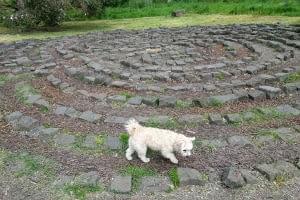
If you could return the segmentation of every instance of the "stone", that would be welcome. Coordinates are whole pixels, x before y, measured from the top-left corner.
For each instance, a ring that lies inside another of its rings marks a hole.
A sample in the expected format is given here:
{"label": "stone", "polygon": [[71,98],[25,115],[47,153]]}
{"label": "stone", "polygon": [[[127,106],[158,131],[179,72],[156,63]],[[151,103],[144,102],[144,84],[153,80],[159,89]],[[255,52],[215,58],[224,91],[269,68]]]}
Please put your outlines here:
{"label": "stone", "polygon": [[73,144],[74,142],[75,144],[75,136],[66,134],[58,134],[60,135],[56,135],[54,138],[54,141],[56,145],[65,146],[69,146]]}
{"label": "stone", "polygon": [[96,80],[96,77],[92,76],[84,76],[83,81],[90,84],[94,84]]}
{"label": "stone", "polygon": [[266,93],[265,93],[262,91],[257,90],[253,90],[248,93],[250,99],[253,100],[257,101],[266,99]]}
{"label": "stone", "polygon": [[12,126],[17,130],[29,130],[34,128],[38,126],[39,125],[39,121],[31,117],[27,116],[21,116],[20,118],[14,121],[12,121]]}
{"label": "stone", "polygon": [[50,109],[50,105],[49,102],[43,99],[39,99],[33,103],[33,105],[38,107],[41,108],[45,108]]}
{"label": "stone", "polygon": [[10,113],[9,115],[5,116],[5,118],[4,119],[8,122],[10,122],[18,119],[24,115],[19,111],[15,111],[17,112]]}
{"label": "stone", "polygon": [[55,86],[59,85],[62,81],[58,78],[54,77],[51,73],[51,75],[47,76],[47,80],[51,82],[51,84]]}
{"label": "stone", "polygon": [[282,114],[285,115],[291,115],[296,116],[300,115],[300,110],[297,109],[292,107],[292,106],[286,104],[284,105],[280,105],[276,107],[276,111],[277,111]]}
{"label": "stone", "polygon": [[27,135],[35,137],[39,137],[41,140],[46,141],[47,141],[58,133],[59,133],[59,128],[47,128],[43,126],[39,126],[41,127],[38,127],[28,132]]}
{"label": "stone", "polygon": [[234,135],[236,136],[232,136],[227,139],[227,143],[228,141],[229,145],[236,146],[241,146],[252,145],[250,141],[246,138],[248,137],[242,136]]}
{"label": "stone", "polygon": [[214,139],[210,140],[201,140],[201,145],[202,147],[215,148],[219,148],[224,147],[228,145],[227,141],[223,139]]}
{"label": "stone", "polygon": [[177,99],[175,98],[177,97],[169,96],[161,96],[159,99],[159,107],[175,107]]}
{"label": "stone", "polygon": [[72,107],[70,107],[66,109],[65,114],[67,116],[73,118],[78,118],[80,114],[81,113]]}
{"label": "stone", "polygon": [[104,67],[100,65],[100,64],[93,61],[92,61],[87,64],[87,65],[92,68],[97,72],[102,71]]}
{"label": "stone", "polygon": [[25,103],[30,104],[32,104],[39,100],[41,97],[41,95],[37,94],[30,94],[32,95],[28,95],[26,101],[25,99]]}
{"label": "stone", "polygon": [[185,10],[174,10],[176,11],[172,11],[171,16],[176,17],[180,17],[184,15],[185,14]]}
{"label": "stone", "polygon": [[84,173],[83,173],[76,177],[75,176],[74,182],[76,185],[89,186],[95,186],[99,184],[100,176],[99,176],[97,171],[92,171]]}
{"label": "stone", "polygon": [[89,136],[86,136],[82,145],[83,147],[88,148],[95,148],[97,147],[96,136],[92,135],[87,135]]}
{"label": "stone", "polygon": [[144,177],[141,179],[141,183],[139,189],[144,193],[161,192],[165,192],[169,190],[171,186],[171,183],[168,177]]}
{"label": "stone", "polygon": [[244,179],[247,184],[254,184],[258,182],[258,176],[259,176],[258,172],[244,169],[241,169],[240,171]]}
{"label": "stone", "polygon": [[207,91],[210,92],[208,91],[213,91],[217,89],[217,87],[215,85],[211,84],[205,84],[207,85],[203,85],[203,90]]}
{"label": "stone", "polygon": [[117,102],[123,102],[123,103],[127,101],[127,99],[125,95],[113,95],[115,96],[111,96],[107,97],[107,101],[108,103]]}
{"label": "stone", "polygon": [[300,100],[297,100],[294,104],[293,102],[293,107],[299,110],[300,110]]}
{"label": "stone", "polygon": [[188,168],[183,168],[179,167],[178,169],[177,167],[177,172],[179,180],[179,182],[180,186],[195,185],[204,185],[207,180],[207,177],[203,174],[202,174],[198,171],[196,169]]}
{"label": "stone", "polygon": [[247,113],[243,113],[243,120],[248,121],[254,120],[256,117],[256,115],[252,112],[245,112]]}
{"label": "stone", "polygon": [[283,89],[285,93],[292,93],[300,90],[300,82],[295,82],[291,83],[288,83],[283,86]]}
{"label": "stone", "polygon": [[142,97],[136,96],[137,97],[133,97],[129,98],[127,103],[131,105],[141,105],[142,103]]}
{"label": "stone", "polygon": [[82,113],[79,117],[81,119],[92,123],[96,123],[101,119],[102,115],[94,113],[95,112],[90,111],[86,111]]}
{"label": "stone", "polygon": [[120,141],[119,137],[108,136],[106,139],[105,143],[108,148],[112,150],[117,150],[121,149],[122,146]]}
{"label": "stone", "polygon": [[300,134],[295,131],[294,129],[282,127],[283,128],[279,128],[275,130],[279,137],[284,141],[288,143],[293,143],[298,142],[299,144],[300,140],[299,141],[300,137]]}
{"label": "stone", "polygon": [[58,177],[53,183],[54,186],[60,188],[68,184],[71,184],[74,180],[74,176],[60,175]]}
{"label": "stone", "polygon": [[244,179],[244,178],[239,170],[235,167],[231,166],[224,170],[224,172],[222,178],[223,181],[226,186],[232,188],[237,188],[242,187],[247,184],[246,183]]}
{"label": "stone", "polygon": [[184,123],[193,124],[203,124],[205,121],[203,116],[202,115],[198,115],[189,114],[181,116],[178,120],[179,123],[183,123],[186,124]]}
{"label": "stone", "polygon": [[224,123],[224,121],[221,115],[216,113],[210,113],[208,117],[210,124],[219,125],[225,124]]}
{"label": "stone", "polygon": [[22,57],[18,58],[14,61],[19,65],[28,65],[32,64],[32,62],[29,58],[28,60],[28,57]]}
{"label": "stone", "polygon": [[150,55],[146,53],[141,56],[141,61],[144,63],[149,64],[153,64],[153,61]]}
{"label": "stone", "polygon": [[270,87],[272,86],[268,86],[262,85],[264,86],[259,86],[258,89],[265,92],[266,94],[267,99],[271,99],[275,98],[279,96],[281,92],[281,89],[280,88]]}
{"label": "stone", "polygon": [[65,111],[66,112],[68,108],[67,107],[58,105],[54,111],[54,114],[59,115],[65,115]]}
{"label": "stone", "polygon": [[60,84],[59,83],[59,88],[62,90],[64,90],[70,87],[70,84],[69,84],[65,82]]}
{"label": "stone", "polygon": [[227,114],[223,117],[227,120],[228,123],[233,124],[241,123],[242,121],[242,116],[240,114],[236,113],[232,114]]}
{"label": "stone", "polygon": [[263,68],[259,66],[249,66],[245,68],[246,73],[251,74],[256,74]]}
{"label": "stone", "polygon": [[109,84],[113,87],[117,87],[120,88],[128,86],[128,83],[124,81],[120,81],[116,80],[117,81],[113,81]]}
{"label": "stone", "polygon": [[147,97],[142,97],[142,103],[146,105],[153,106],[158,106],[159,102],[159,99],[157,97],[149,96]]}
{"label": "stone", "polygon": [[222,104],[226,103],[230,103],[235,102],[239,100],[239,96],[238,96],[234,94],[229,94],[225,95],[211,96],[209,99],[209,105],[213,105],[216,102]]}
{"label": "stone", "polygon": [[104,121],[106,123],[123,124],[125,124],[128,120],[128,118],[122,117],[112,116],[107,117]]}
{"label": "stone", "polygon": [[102,74],[98,74],[97,76],[96,74],[95,80],[95,84],[106,85],[110,85],[112,81],[112,78],[110,76]]}
{"label": "stone", "polygon": [[161,125],[165,124],[171,121],[173,119],[168,116],[160,115],[157,116],[150,116],[149,118],[145,118],[147,119],[147,122],[152,122],[157,123]]}
{"label": "stone", "polygon": [[129,193],[131,192],[132,178],[131,176],[114,176],[111,183],[110,190],[117,193]]}

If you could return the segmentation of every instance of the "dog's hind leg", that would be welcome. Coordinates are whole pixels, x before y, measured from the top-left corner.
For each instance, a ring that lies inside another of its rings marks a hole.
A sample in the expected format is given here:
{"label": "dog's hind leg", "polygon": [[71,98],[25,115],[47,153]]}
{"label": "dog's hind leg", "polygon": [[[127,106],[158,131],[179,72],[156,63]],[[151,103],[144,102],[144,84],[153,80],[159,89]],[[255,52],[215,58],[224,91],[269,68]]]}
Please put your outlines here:
{"label": "dog's hind leg", "polygon": [[150,160],[151,159],[146,157],[147,147],[143,146],[141,147],[140,145],[136,150],[138,154],[138,156],[142,161],[146,163],[150,161]]}
{"label": "dog's hind leg", "polygon": [[128,146],[130,147],[126,150],[126,156],[127,160],[132,160],[132,158],[133,160],[132,155],[135,151],[132,147]]}
{"label": "dog's hind leg", "polygon": [[161,152],[164,157],[168,159],[170,159],[171,162],[175,164],[178,164],[178,161],[174,154],[174,153],[166,151],[163,151]]}

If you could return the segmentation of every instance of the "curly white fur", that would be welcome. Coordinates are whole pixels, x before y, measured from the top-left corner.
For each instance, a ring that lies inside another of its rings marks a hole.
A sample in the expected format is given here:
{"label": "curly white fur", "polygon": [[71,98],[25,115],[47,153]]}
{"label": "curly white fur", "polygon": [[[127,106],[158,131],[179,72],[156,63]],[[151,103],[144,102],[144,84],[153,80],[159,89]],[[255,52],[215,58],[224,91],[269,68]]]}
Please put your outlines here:
{"label": "curly white fur", "polygon": [[193,143],[192,143],[195,139],[195,137],[187,137],[181,134],[179,134],[169,130],[155,128],[145,127],[141,125],[134,119],[130,119],[126,124],[125,127],[130,137],[128,142],[129,146],[126,152],[126,157],[128,160],[132,160],[132,153],[137,152],[138,157],[144,162],[148,162],[151,160],[146,157],[147,147],[155,151],[160,151],[163,156],[168,159],[173,163],[177,164],[178,162],[177,158],[175,157],[174,152],[178,152],[183,156],[191,156],[191,151],[193,147]]}

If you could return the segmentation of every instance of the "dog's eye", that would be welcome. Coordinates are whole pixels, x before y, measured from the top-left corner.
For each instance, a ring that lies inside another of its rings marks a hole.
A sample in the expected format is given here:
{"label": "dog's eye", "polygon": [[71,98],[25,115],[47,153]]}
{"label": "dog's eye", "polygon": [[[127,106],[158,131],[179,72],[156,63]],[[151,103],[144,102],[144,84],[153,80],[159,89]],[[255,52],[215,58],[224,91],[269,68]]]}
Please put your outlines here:
{"label": "dog's eye", "polygon": [[186,152],[188,150],[183,150],[183,152]]}

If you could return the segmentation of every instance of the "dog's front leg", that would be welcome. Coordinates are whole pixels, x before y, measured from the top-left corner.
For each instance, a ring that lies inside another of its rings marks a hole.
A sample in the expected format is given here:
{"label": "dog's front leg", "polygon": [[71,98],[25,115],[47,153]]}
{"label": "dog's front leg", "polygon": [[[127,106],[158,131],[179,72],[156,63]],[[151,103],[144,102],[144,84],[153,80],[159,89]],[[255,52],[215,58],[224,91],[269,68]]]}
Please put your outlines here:
{"label": "dog's front leg", "polygon": [[164,157],[170,159],[171,162],[175,164],[178,164],[178,161],[174,154],[175,153],[164,151],[161,152]]}

